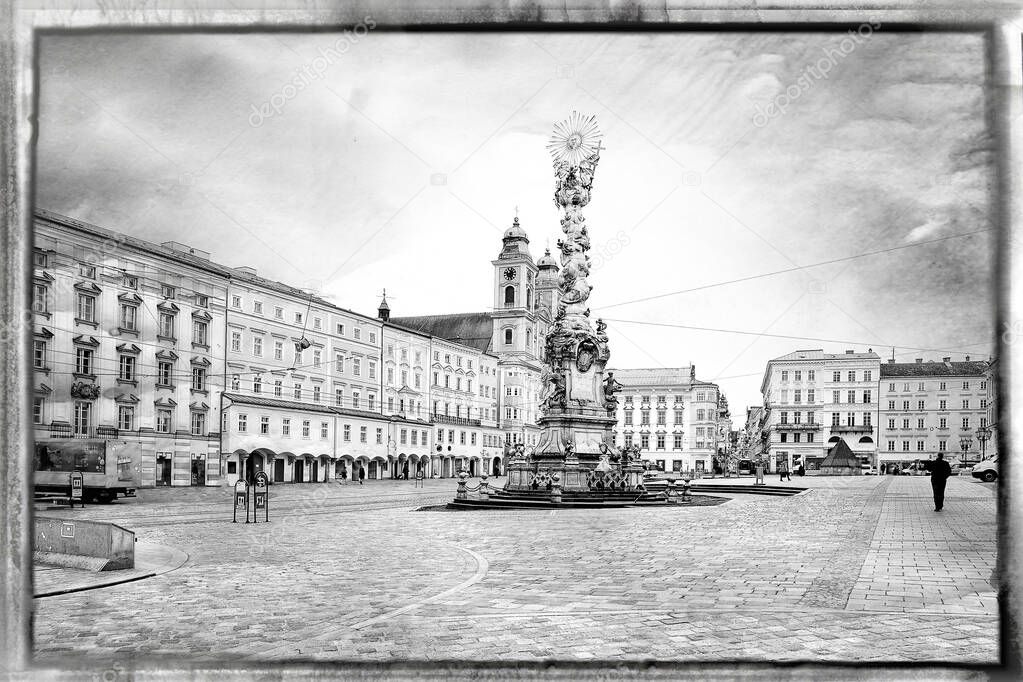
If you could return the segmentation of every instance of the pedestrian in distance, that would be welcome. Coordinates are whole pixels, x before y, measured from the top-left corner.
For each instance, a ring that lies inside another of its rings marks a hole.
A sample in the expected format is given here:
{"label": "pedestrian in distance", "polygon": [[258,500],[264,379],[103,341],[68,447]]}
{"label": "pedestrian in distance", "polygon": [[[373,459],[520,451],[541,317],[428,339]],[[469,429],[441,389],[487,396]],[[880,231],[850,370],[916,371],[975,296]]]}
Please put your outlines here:
{"label": "pedestrian in distance", "polygon": [[787,479],[791,482],[791,478],[787,462],[782,462],[779,467],[780,481],[783,481]]}
{"label": "pedestrian in distance", "polygon": [[805,468],[803,464],[801,463],[797,469],[797,475],[801,477],[806,475],[805,474]]}
{"label": "pedestrian in distance", "polygon": [[930,471],[931,483],[935,507],[935,511],[942,511],[943,507],[945,489],[947,480],[951,475],[951,468],[947,461],[945,461],[943,453],[939,452],[934,460],[929,461],[922,464],[923,467]]}
{"label": "pedestrian in distance", "polygon": [[359,481],[360,485],[363,485],[366,474],[365,469],[362,465],[361,467],[360,465],[358,477],[359,475]]}

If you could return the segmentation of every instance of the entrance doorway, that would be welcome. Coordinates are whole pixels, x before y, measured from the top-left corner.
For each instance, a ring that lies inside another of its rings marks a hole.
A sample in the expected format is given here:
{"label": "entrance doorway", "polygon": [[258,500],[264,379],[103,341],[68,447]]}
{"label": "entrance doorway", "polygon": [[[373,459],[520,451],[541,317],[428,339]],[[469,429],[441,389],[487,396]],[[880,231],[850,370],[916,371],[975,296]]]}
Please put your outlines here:
{"label": "entrance doorway", "polygon": [[156,486],[171,486],[171,477],[172,463],[169,457],[157,458],[156,477]]}
{"label": "entrance doorway", "polygon": [[376,479],[378,475],[378,462],[374,460],[369,462],[369,466],[368,470],[367,477],[371,479]]}
{"label": "entrance doorway", "polygon": [[500,457],[495,457],[493,460],[493,468],[492,472],[494,476],[501,476],[501,461]]}
{"label": "entrance doorway", "polygon": [[319,467],[317,462],[313,461],[311,464],[311,482],[318,482]]}
{"label": "entrance doorway", "polygon": [[276,482],[284,482],[284,473],[285,463],[283,459],[276,459],[274,462],[274,472],[273,481]]}
{"label": "entrance doorway", "polygon": [[294,464],[294,482],[299,483],[304,482],[304,464],[302,460],[296,460]]}
{"label": "entrance doorway", "polygon": [[191,460],[191,486],[205,486],[205,460],[196,458]]}

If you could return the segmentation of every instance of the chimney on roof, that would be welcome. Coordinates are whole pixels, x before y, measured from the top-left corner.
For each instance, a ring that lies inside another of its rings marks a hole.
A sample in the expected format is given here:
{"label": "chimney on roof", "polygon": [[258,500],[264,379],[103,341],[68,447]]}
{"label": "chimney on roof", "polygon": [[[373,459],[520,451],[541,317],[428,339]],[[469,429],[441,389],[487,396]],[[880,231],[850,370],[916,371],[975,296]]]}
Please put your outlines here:
{"label": "chimney on roof", "polygon": [[234,271],[252,276],[256,276],[256,269],[252,267],[248,266],[239,267],[233,268]]}
{"label": "chimney on roof", "polygon": [[887,360],[888,364],[893,364],[896,362],[895,359],[896,358],[890,358]]}
{"label": "chimney on roof", "polygon": [[199,250],[182,243],[174,241],[168,241],[161,244],[161,245],[171,250],[190,255],[206,260],[210,260],[210,253],[205,251]]}
{"label": "chimney on roof", "polygon": [[923,361],[923,359],[921,358],[916,358],[915,361],[917,364],[921,364]]}

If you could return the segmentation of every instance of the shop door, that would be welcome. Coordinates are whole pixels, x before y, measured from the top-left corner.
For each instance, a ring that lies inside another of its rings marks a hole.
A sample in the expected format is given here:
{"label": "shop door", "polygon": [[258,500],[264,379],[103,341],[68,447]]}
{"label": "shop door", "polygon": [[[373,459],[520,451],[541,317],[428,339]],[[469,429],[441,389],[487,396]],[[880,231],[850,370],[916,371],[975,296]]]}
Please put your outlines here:
{"label": "shop door", "polygon": [[303,470],[304,468],[302,460],[296,460],[294,464],[294,482],[300,483],[303,482],[304,471]]}
{"label": "shop door", "polygon": [[318,463],[314,461],[311,465],[311,482],[318,482],[319,467]]}
{"label": "shop door", "polygon": [[156,482],[156,486],[171,486],[171,466],[172,462],[169,458],[157,459]]}
{"label": "shop door", "polygon": [[193,459],[191,462],[191,486],[205,486],[205,460],[199,459]]}
{"label": "shop door", "polygon": [[274,463],[274,475],[273,482],[284,482],[284,469],[285,463],[283,459],[277,459]]}

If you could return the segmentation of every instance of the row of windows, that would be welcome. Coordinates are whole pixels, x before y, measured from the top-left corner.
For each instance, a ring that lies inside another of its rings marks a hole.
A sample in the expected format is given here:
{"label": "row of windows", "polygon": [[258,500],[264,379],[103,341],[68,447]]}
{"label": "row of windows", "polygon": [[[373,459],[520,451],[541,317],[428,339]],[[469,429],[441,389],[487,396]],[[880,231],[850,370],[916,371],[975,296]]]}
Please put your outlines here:
{"label": "row of windows", "polygon": [[[95,378],[95,349],[76,346],[75,352],[74,375]],[[138,371],[139,364],[136,355],[123,353],[118,356],[118,370],[117,379],[121,381],[136,382],[141,376]],[[167,359],[161,359],[158,355],[156,381],[157,387],[174,387],[174,379],[176,378],[175,361]],[[200,391],[208,391],[208,369],[203,366],[192,366],[191,371],[191,390]],[[47,341],[36,338],[33,343],[33,366],[38,369],[47,369]]]}
{"label": "row of windows", "polygon": [[[659,434],[655,436],[655,446],[657,450],[666,450],[667,436]],[[673,434],[673,450],[683,450],[684,438],[682,434]],[[650,446],[650,434],[640,434],[640,440],[639,444],[642,449],[648,449]],[[696,449],[702,449],[706,447],[713,447],[713,442],[706,442],[698,437],[695,442]],[[626,433],[624,436],[624,446],[631,447],[634,442],[634,438],[632,434]]]}
{"label": "row of windows", "polygon": [[[264,306],[262,300],[252,300],[252,313],[258,315],[264,315]],[[306,325],[305,313],[296,310],[293,315],[294,325]],[[242,296],[236,294],[231,296],[231,307],[239,310],[243,308]],[[285,320],[284,308],[280,306],[274,306],[273,318],[279,320]],[[312,316],[312,329],[317,330],[323,330],[323,319],[318,316]],[[347,336],[347,327],[345,323],[336,323],[336,335]],[[352,330],[354,340],[362,340],[363,329],[356,325]],[[368,333],[368,343],[373,344],[377,342],[377,332],[371,329]]]}
{"label": "row of windows", "polygon": [[[717,411],[712,409],[708,410],[700,409],[696,411],[696,421],[714,421],[717,417]],[[656,417],[656,425],[661,426],[666,425],[666,421],[667,411],[658,409]],[[640,425],[650,425],[650,414],[648,410],[640,410]],[[630,409],[624,412],[624,417],[625,425],[633,425],[634,421],[634,411]],[[677,424],[683,423],[683,410],[677,408],[674,412],[674,423]]]}
{"label": "row of windows", "polygon": [[[916,391],[925,391],[930,384],[922,381],[916,384]],[[889,393],[897,391],[898,382],[890,382],[888,386]],[[911,382],[903,382],[901,391],[906,392],[911,391]],[[947,391],[947,382],[942,381],[938,383],[938,391]],[[970,390],[971,382],[967,381],[961,382],[962,390]],[[987,390],[987,381],[979,381],[980,390]]]}
{"label": "row of windows", "polygon": [[[711,392],[700,391],[696,393],[694,398],[695,402],[716,401],[715,393]],[[659,406],[666,404],[667,400],[666,396],[662,395],[658,395],[654,397]],[[634,401],[633,396],[625,396],[624,401],[626,406],[631,407]],[[674,404],[680,404],[684,402],[684,396],[680,395],[674,395]],[[651,396],[647,395],[640,396],[642,404],[649,405]]]}
{"label": "row of windows", "polygon": [[[802,389],[794,389],[792,395],[792,404],[802,404],[804,395]],[[865,390],[860,392],[861,403],[868,404],[872,404],[873,395],[871,390]],[[845,395],[845,402],[850,403],[857,403],[857,390],[848,390]],[[813,389],[808,389],[805,395],[807,404],[816,404],[816,391]],[[831,402],[837,404],[842,403],[842,392],[838,390],[833,390],[831,396]],[[783,404],[789,404],[789,392],[787,388],[780,391],[780,402]]]}
{"label": "row of windows", "polygon": [[[904,452],[911,452],[911,441],[907,440],[903,440],[901,443],[901,450]],[[897,440],[887,440],[887,451],[892,452],[896,451]],[[926,440],[916,440],[916,451],[922,452],[925,451]],[[938,440],[938,451],[947,451],[947,440]]]}
{"label": "row of windows", "polygon": [[[938,429],[948,429],[948,419],[944,417],[939,418]],[[911,418],[903,418],[901,421],[901,428],[906,429],[911,429]],[[963,417],[961,423],[963,429],[970,429],[970,417]],[[920,429],[926,428],[924,418],[917,418],[915,428]],[[891,417],[888,421],[888,429],[896,429],[897,420]],[[987,419],[982,417],[980,420],[980,427],[987,427]]]}
{"label": "row of windows", "polygon": [[[979,399],[979,408],[971,408],[971,402],[968,398],[961,401],[961,409],[967,410],[972,409],[987,409],[988,405],[988,399]],[[948,410],[948,401],[945,399],[940,399],[937,410],[942,411]],[[916,405],[916,411],[924,411],[927,409],[925,400],[917,400]],[[901,409],[908,412],[911,408],[911,400],[903,400],[901,403]],[[888,400],[888,410],[896,410],[897,401],[893,400]]]}
{"label": "row of windows", "polygon": [[[872,370],[848,370],[845,375],[847,382],[856,382],[861,379],[864,383],[872,381]],[[798,382],[803,380],[803,370],[781,370],[780,373],[782,382],[790,381],[790,372],[793,381]],[[842,372],[837,370],[832,372],[832,382],[837,383],[842,381]],[[816,380],[816,373],[814,369],[806,370],[806,380],[811,382]]]}
{"label": "row of windows", "polygon": [[[780,443],[786,443],[790,442],[795,443],[799,443],[804,442],[803,437],[805,434],[805,443],[811,443],[815,442],[815,434],[812,432],[808,432],[804,434],[798,432],[790,434],[785,432],[780,432]],[[789,440],[789,436],[791,436],[791,441]]]}
{"label": "row of windows", "polygon": [[[85,279],[97,280],[97,266],[91,263],[83,262],[78,264],[77,275]],[[49,254],[36,250],[33,255],[33,266],[44,268],[49,267]],[[122,286],[129,289],[139,290],[139,276],[124,273],[122,277]],[[177,290],[175,286],[160,284],[161,295],[164,299],[173,300],[177,297]],[[194,294],[194,302],[196,306],[206,308],[209,304],[208,296],[201,294]]]}
{"label": "row of windows", "polygon": [[[93,420],[93,403],[84,401],[75,401],[73,410],[72,433],[76,436],[92,436]],[[171,434],[174,430],[174,412],[171,408],[158,407],[155,412],[154,430],[158,433]],[[135,431],[137,427],[135,406],[120,405],[118,409],[117,428],[122,431]],[[206,413],[193,410],[190,414],[190,433],[194,436],[206,436]],[[35,396],[33,402],[33,420],[35,424],[42,424],[46,401],[45,397]]]}

